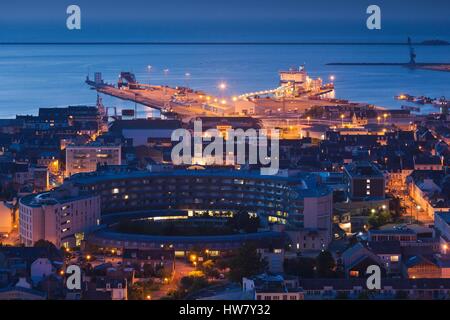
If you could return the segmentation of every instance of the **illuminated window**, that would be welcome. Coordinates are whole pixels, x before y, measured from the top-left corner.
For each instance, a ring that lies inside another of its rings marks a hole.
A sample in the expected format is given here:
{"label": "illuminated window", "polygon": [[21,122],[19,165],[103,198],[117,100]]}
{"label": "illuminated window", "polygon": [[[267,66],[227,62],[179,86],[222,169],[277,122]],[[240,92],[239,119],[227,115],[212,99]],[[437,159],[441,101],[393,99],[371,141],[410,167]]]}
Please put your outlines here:
{"label": "illuminated window", "polygon": [[349,272],[349,275],[352,277],[358,277],[359,275],[359,271],[353,270]]}
{"label": "illuminated window", "polygon": [[372,180],[368,179],[367,178],[366,183],[370,183],[371,181]]}
{"label": "illuminated window", "polygon": [[118,188],[114,188],[112,191],[113,194],[118,194],[119,193],[119,189]]}
{"label": "illuminated window", "polygon": [[399,256],[391,256],[390,258],[391,262],[398,262],[399,260]]}

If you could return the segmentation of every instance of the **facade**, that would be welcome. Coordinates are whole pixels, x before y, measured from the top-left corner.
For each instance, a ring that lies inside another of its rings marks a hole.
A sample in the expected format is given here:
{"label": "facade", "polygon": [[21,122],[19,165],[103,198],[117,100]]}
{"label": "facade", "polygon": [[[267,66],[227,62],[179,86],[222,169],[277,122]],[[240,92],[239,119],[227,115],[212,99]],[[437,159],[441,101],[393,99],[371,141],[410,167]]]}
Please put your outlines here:
{"label": "facade", "polygon": [[101,197],[102,215],[147,210],[187,210],[190,216],[206,215],[211,216],[229,216],[240,210],[246,210],[250,213],[258,214],[265,223],[278,223],[285,224],[289,215],[294,215],[299,222],[303,223],[298,194],[296,190],[301,187],[301,180],[280,176],[264,176],[252,171],[224,170],[183,170],[148,171],[123,171],[112,174],[106,171],[75,175],[69,180],[82,191],[96,194]]}
{"label": "facade", "polygon": [[437,212],[439,213],[435,213],[435,215],[434,226],[438,234],[438,235],[440,242],[440,252],[445,255],[446,255],[450,254],[450,212]]}
{"label": "facade", "polygon": [[410,279],[433,278],[442,278],[442,274],[441,269],[439,265],[435,260],[434,256],[428,256],[416,255],[418,256],[413,256],[406,260],[404,266],[403,272],[405,277]]}
{"label": "facade", "polygon": [[[257,215],[263,227],[275,225],[286,226],[288,233],[293,235],[292,241],[297,241],[299,250],[315,249],[319,250],[327,247],[331,240],[332,202],[332,192],[328,187],[318,185],[317,177],[290,176],[281,174],[276,176],[261,175],[259,171],[191,168],[185,169],[175,169],[166,167],[159,170],[155,169],[138,171],[125,168],[116,168],[75,175],[66,181],[83,192],[100,195],[101,201],[102,220],[105,226],[119,219],[153,219],[228,218],[239,212],[245,211],[251,215]],[[237,235],[178,237],[122,234],[106,228],[89,235],[89,240],[102,247],[146,249],[165,244],[172,244],[178,251],[185,251],[200,243],[208,249],[223,250],[235,249],[245,241],[280,239],[282,234],[276,231]],[[297,231],[303,232],[300,237]]]}
{"label": "facade", "polygon": [[298,280],[295,278],[288,278],[278,274],[263,274],[252,277],[242,279],[242,284],[243,292],[250,295],[255,300],[304,300],[304,296],[303,291],[298,289]]}
{"label": "facade", "polygon": [[79,245],[79,241],[84,237],[84,232],[88,231],[99,224],[100,220],[100,197],[95,195],[88,194],[80,192],[76,189],[71,189],[67,188],[44,193],[28,195],[20,199],[19,208],[19,233],[21,243],[27,246],[33,246],[35,242],[42,239],[50,241],[58,247]]}
{"label": "facade", "polygon": [[321,250],[327,247],[332,240],[332,226],[333,200],[332,193],[328,188],[324,189],[309,189],[303,199],[303,227],[292,230],[288,229],[287,232],[297,251],[314,250]]}
{"label": "facade", "polygon": [[379,230],[371,229],[368,233],[369,240],[374,242],[379,241],[399,241],[400,243],[417,242],[417,234],[414,230],[404,227],[406,228],[395,228]]}
{"label": "facade", "polygon": [[175,255],[174,250],[160,249],[147,250],[131,249],[125,249],[122,256],[123,263],[126,265],[137,265],[142,268],[145,265],[151,265],[154,269],[161,268],[171,273],[175,270]]}
{"label": "facade", "polygon": [[134,120],[116,120],[112,125],[109,131],[114,134],[122,136],[126,139],[131,139],[133,146],[147,145],[152,139],[166,139],[170,140],[173,131],[182,127],[181,121],[175,120],[134,119],[132,119]]}
{"label": "facade", "polygon": [[419,300],[444,299],[450,298],[450,279],[390,279],[392,278],[381,279],[381,290],[367,290],[366,278],[354,278],[350,279],[300,279],[299,286],[303,289],[306,300],[349,299],[357,299],[363,296],[367,296],[371,299],[392,300],[400,297]]}
{"label": "facade", "polygon": [[94,144],[87,145],[71,145],[66,147],[66,176],[70,176],[77,173],[96,171],[98,165],[121,165],[121,146],[100,145]]}
{"label": "facade", "polygon": [[441,184],[445,176],[445,172],[441,170],[418,170],[420,171],[415,171],[407,178],[409,194],[423,211],[424,211],[432,220],[437,212],[445,212],[450,210],[450,196],[443,193],[442,191]]}
{"label": "facade", "polygon": [[13,211],[12,206],[7,203],[3,201],[1,202],[0,203],[0,235],[3,234],[7,234],[11,232],[13,227]]}
{"label": "facade", "polygon": [[356,200],[385,199],[385,178],[382,172],[373,164],[369,162],[355,162],[344,166],[344,171],[347,183],[349,196],[351,200]]}

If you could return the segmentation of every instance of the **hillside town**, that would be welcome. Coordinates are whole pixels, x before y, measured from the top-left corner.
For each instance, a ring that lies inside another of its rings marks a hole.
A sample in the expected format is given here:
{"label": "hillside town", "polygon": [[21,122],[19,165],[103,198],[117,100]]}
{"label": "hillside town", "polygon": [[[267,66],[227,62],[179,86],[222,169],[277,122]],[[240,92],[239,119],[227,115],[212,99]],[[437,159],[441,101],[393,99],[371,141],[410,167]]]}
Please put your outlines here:
{"label": "hillside town", "polygon": [[[306,76],[304,68],[281,73],[280,88],[230,98],[222,103],[214,96],[186,88],[141,87],[130,74],[124,74],[119,87],[107,86],[97,73],[96,80],[87,82],[99,91],[96,105],[40,108],[37,115],[19,115],[11,119],[0,119],[0,299],[135,300],[180,299],[221,300],[409,299],[450,299],[450,119],[447,102],[442,102],[436,112],[424,114],[402,109],[386,109],[363,103],[354,103],[334,98],[334,86]],[[251,163],[248,155],[242,164],[225,151],[225,144],[252,151],[252,139],[234,140],[227,134],[233,129],[249,130],[262,129],[279,131],[279,153],[269,149],[266,158],[277,161],[279,167],[275,175],[262,175],[259,170],[265,163]],[[180,129],[193,133],[197,121],[202,122],[204,139],[213,131],[225,139],[213,155],[225,160],[222,165],[194,156],[189,164],[174,164],[172,154],[175,144],[173,132]],[[101,94],[130,96],[147,106],[160,98],[161,117],[138,117],[134,110],[110,115]],[[374,264],[382,271],[381,289],[373,290],[366,288],[366,269]],[[82,271],[81,288],[72,290],[66,286],[69,265],[79,265]]]}

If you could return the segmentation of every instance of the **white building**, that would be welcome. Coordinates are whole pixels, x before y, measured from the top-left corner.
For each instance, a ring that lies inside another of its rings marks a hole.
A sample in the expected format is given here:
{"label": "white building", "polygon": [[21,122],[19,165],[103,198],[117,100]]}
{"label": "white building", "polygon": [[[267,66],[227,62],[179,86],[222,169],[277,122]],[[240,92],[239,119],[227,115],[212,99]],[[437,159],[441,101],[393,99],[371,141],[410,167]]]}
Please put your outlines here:
{"label": "white building", "polygon": [[41,239],[47,240],[53,243],[58,247],[63,246],[67,247],[81,244],[79,243],[84,237],[84,233],[100,223],[100,216],[101,210],[100,201],[100,197],[88,194],[80,193],[77,188],[67,185],[66,187],[53,191],[44,193],[28,195],[20,199],[19,210],[19,229],[20,241],[27,246],[33,246],[35,242]]}
{"label": "white building", "polygon": [[295,277],[287,277],[275,274],[274,275],[264,274],[259,275],[242,279],[242,291],[253,300],[304,300],[304,292],[298,288],[298,279]]}
{"label": "white building", "polygon": [[116,165],[121,165],[121,146],[100,145],[94,144],[87,145],[71,145],[66,148],[66,176],[70,176],[73,174],[84,172],[89,172],[96,171],[97,167],[97,164]]}
{"label": "white building", "polygon": [[50,260],[46,258],[38,258],[31,264],[30,269],[31,279],[33,283],[33,284],[37,284],[45,278],[50,275],[54,272],[54,268]]}

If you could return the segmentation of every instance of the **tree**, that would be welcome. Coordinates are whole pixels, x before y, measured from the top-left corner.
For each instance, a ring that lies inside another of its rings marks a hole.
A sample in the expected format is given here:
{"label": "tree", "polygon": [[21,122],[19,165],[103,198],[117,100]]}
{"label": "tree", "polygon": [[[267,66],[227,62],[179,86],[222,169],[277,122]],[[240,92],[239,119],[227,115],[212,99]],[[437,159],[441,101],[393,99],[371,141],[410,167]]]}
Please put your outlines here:
{"label": "tree", "polygon": [[180,279],[179,286],[179,291],[183,292],[187,294],[197,291],[207,286],[208,286],[208,281],[205,276],[203,272],[199,271],[194,271],[189,273],[189,275],[184,277]]}
{"label": "tree", "polygon": [[210,278],[216,278],[219,276],[219,272],[216,267],[215,263],[213,260],[209,259],[202,263],[200,266],[201,271],[204,272],[205,275]]}
{"label": "tree", "polygon": [[255,246],[246,243],[239,249],[236,255],[230,260],[229,265],[230,271],[229,276],[231,280],[238,282],[242,281],[242,278],[258,274],[264,272],[267,265],[266,261],[262,260],[260,254],[258,254]]}
{"label": "tree", "polygon": [[259,228],[260,221],[258,216],[251,216],[248,212],[241,210],[234,214],[233,217],[228,220],[228,226],[237,231],[243,230],[244,232],[249,233],[257,232],[258,226]]}
{"label": "tree", "polygon": [[57,250],[56,246],[51,242],[47,240],[41,239],[37,241],[36,241],[34,245],[34,247],[46,248],[50,250]]}
{"label": "tree", "polygon": [[284,265],[284,269],[286,274],[298,276],[302,278],[314,278],[314,270],[316,266],[316,261],[314,258],[302,257],[297,258],[285,260]]}
{"label": "tree", "polygon": [[317,256],[316,260],[317,268],[317,272],[319,277],[325,277],[323,278],[333,277],[335,273],[335,268],[336,266],[335,261],[332,255],[329,251],[323,251]]}
{"label": "tree", "polygon": [[138,282],[129,287],[128,292],[128,298],[131,300],[143,300],[147,299],[147,296],[151,296],[151,292],[160,289],[158,288],[160,287],[151,280],[150,280],[142,282]]}
{"label": "tree", "polygon": [[371,214],[368,219],[368,221],[371,227],[376,228],[377,228],[386,224],[390,221],[391,221],[391,215],[389,211],[382,210]]}

